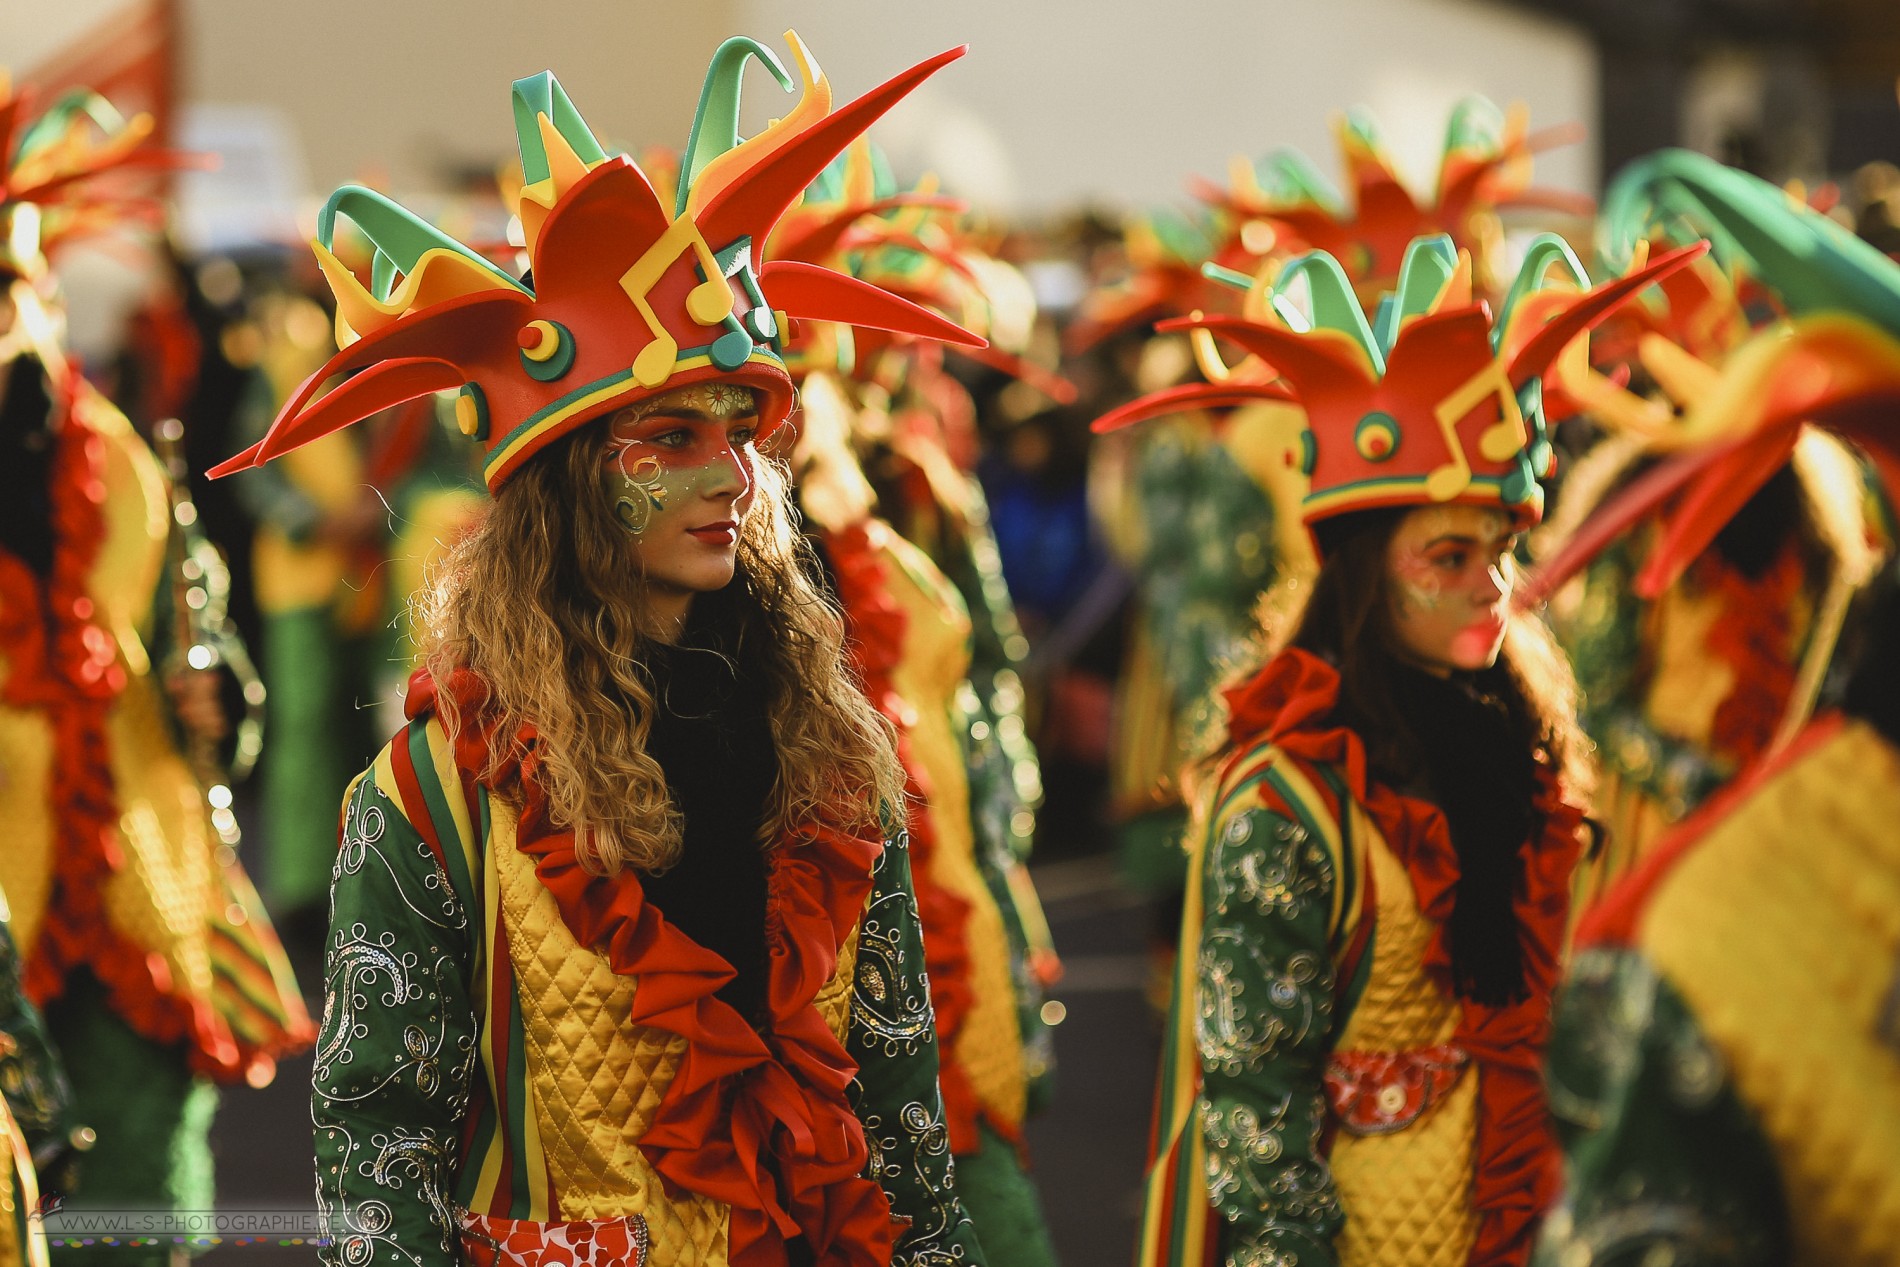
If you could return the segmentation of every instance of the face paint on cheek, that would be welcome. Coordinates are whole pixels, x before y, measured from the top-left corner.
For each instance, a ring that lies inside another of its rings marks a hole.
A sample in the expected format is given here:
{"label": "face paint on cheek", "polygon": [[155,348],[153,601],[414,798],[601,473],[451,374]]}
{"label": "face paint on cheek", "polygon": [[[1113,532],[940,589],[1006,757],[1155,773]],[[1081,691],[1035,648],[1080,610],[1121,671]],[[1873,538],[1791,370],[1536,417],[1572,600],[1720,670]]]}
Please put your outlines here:
{"label": "face paint on cheek", "polygon": [[1391,575],[1400,605],[1417,613],[1436,611],[1445,600],[1445,577],[1426,551],[1427,544],[1455,531],[1456,521],[1446,508],[1436,507],[1417,511],[1408,517],[1393,540],[1390,558]]}
{"label": "face paint on cheek", "polygon": [[1411,610],[1424,612],[1435,611],[1444,601],[1442,576],[1423,552],[1402,545],[1395,553],[1392,564],[1394,581],[1400,603]]}
{"label": "face paint on cheek", "polygon": [[619,466],[627,492],[615,500],[614,511],[617,520],[626,531],[637,538],[645,533],[656,514],[664,511],[672,494],[664,479],[664,468],[656,457],[642,456],[629,463],[626,450],[621,450]]}
{"label": "face paint on cheek", "polygon": [[[614,502],[615,516],[622,527],[636,538],[644,535],[669,508],[689,504],[701,495],[733,482],[732,463],[727,457],[693,465],[669,466],[651,454],[630,460],[624,449],[618,463],[627,491]],[[754,478],[749,463],[741,457],[738,469],[741,503],[749,492]]]}

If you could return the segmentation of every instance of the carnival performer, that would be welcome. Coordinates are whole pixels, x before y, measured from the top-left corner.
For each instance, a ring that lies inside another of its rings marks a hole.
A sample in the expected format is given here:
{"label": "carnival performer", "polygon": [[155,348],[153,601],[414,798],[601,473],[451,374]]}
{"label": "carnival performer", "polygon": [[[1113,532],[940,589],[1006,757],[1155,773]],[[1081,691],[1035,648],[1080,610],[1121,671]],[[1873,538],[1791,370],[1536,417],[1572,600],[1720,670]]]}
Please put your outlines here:
{"label": "carnival performer", "polygon": [[[1877,1265],[1900,1261],[1900,1019],[1894,1010],[1900,953],[1900,681],[1900,607],[1889,567],[1839,698],[1656,843],[1648,858],[1583,917],[1556,1015],[1546,1080],[1567,1159],[1565,1195],[1547,1223],[1537,1262],[1564,1267],[1661,1260],[1729,1267],[1793,1263]],[[1537,573],[1533,601],[1648,523],[1637,570],[1665,587],[1678,581],[1816,427],[1829,429],[1871,458],[1886,489],[1900,488],[1900,267],[1824,218],[1792,208],[1782,190],[1698,156],[1669,153],[1649,161],[1655,207],[1704,232],[1780,295],[1789,315],[1741,344],[1721,365],[1718,382],[1673,421],[1684,441],[1672,459],[1609,499]]]}
{"label": "carnival performer", "polygon": [[[1578,872],[1578,910],[1637,868],[1660,836],[1727,781],[1795,733],[1811,714],[1838,647],[1854,642],[1853,603],[1877,569],[1882,548],[1863,471],[1837,439],[1809,428],[1780,467],[1727,522],[1692,566],[1667,587],[1639,562],[1654,542],[1655,524],[1640,524],[1604,549],[1551,604],[1550,623],[1573,661],[1585,701],[1580,720],[1597,747],[1603,773],[1594,810],[1606,828],[1602,846]],[[1548,410],[1561,398],[1595,424],[1601,436],[1565,479],[1559,510],[1541,536],[1540,554],[1559,550],[1602,502],[1680,449],[1689,437],[1682,419],[1706,404],[1726,363],[1753,334],[1741,297],[1745,289],[1780,324],[1775,293],[1805,261],[1758,274],[1746,253],[1730,249],[1669,277],[1649,298],[1618,313],[1586,357],[1565,358],[1545,398]],[[1640,234],[1649,214],[1646,194],[1690,158],[1664,153],[1635,163],[1613,183],[1602,229],[1608,236]],[[1621,377],[1652,385],[1645,394],[1618,384]]]}
{"label": "carnival performer", "polygon": [[[337,1220],[332,1262],[390,1262],[835,1264],[983,1261],[953,1183],[937,1080],[938,1058],[901,822],[902,781],[889,734],[846,667],[840,618],[812,587],[779,464],[757,452],[789,414],[793,394],[780,352],[788,320],[838,321],[973,342],[952,322],[844,274],[757,256],[779,217],[845,144],[961,49],[930,59],[839,109],[804,44],[788,33],[802,95],[780,121],[742,141],[736,126],[741,71],[755,57],[789,90],[794,80],[763,45],[736,37],[715,53],[670,208],[630,157],[604,152],[552,75],[518,81],[513,100],[525,179],[518,202],[532,271],[520,282],[385,198],[346,186],[320,217],[318,255],[335,287],[346,345],[325,370],[360,372],[324,396],[315,375],[259,444],[226,466],[249,466],[424,392],[455,390],[461,429],[484,446],[493,507],[442,567],[424,602],[424,660],[407,702],[412,720],[349,792],[337,865],[313,1106],[321,1204]],[[337,215],[352,217],[386,260],[367,288],[329,255]]]}
{"label": "carnival performer", "polygon": [[[60,238],[125,219],[127,205],[95,192],[90,177],[116,167],[173,161],[142,146],[153,126],[148,115],[125,121],[94,93],[73,91],[35,117],[22,96],[0,104],[0,152],[7,153],[0,315],[0,441],[7,492],[0,500],[0,605],[5,677],[0,689],[0,816],[12,833],[0,870],[24,960],[26,993],[41,1005],[73,1086],[75,1116],[98,1134],[68,1209],[210,1209],[213,1165],[207,1137],[220,1082],[268,1082],[277,1057],[306,1045],[312,1028],[270,924],[226,842],[236,838],[228,804],[207,803],[209,772],[187,755],[227,726],[210,676],[193,671],[180,633],[155,615],[161,598],[174,601],[163,567],[174,516],[166,474],[127,422],[80,374],[64,353],[61,310],[46,253]],[[164,1261],[171,1247],[59,1249],[61,1260]]]}
{"label": "carnival performer", "polygon": [[[788,342],[786,363],[800,394],[798,438],[791,455],[797,501],[839,606],[869,699],[894,727],[905,778],[912,868],[939,1043],[946,1130],[964,1203],[991,1266],[1053,1264],[1054,1256],[1035,1187],[1024,1165],[1022,1130],[1032,1097],[1050,1070],[1048,1026],[1037,1015],[1043,996],[1025,925],[1045,927],[1013,835],[1034,830],[1011,820],[1023,807],[1004,771],[999,717],[985,705],[1000,688],[994,677],[979,687],[972,681],[979,612],[1009,614],[1007,591],[973,602],[928,553],[882,518],[884,508],[857,456],[865,414],[857,394],[882,398],[884,384],[908,391],[916,363],[939,345],[807,320]],[[789,211],[767,247],[767,259],[828,267],[961,317],[965,325],[991,334],[998,323],[964,288],[984,262],[926,218],[948,216],[956,206],[932,193],[879,187],[876,152],[863,139],[846,150]],[[940,448],[937,478],[955,489],[962,478]]]}
{"label": "carnival performer", "polygon": [[[1136,613],[1118,692],[1111,784],[1124,879],[1156,899],[1155,994],[1165,1009],[1185,878],[1180,771],[1217,726],[1215,688],[1247,655],[1259,603],[1278,583],[1310,578],[1316,564],[1299,516],[1300,478],[1280,458],[1303,424],[1299,409],[1281,400],[1252,398],[1216,423],[1192,404],[1209,400],[1201,384],[1182,388],[1189,398],[1170,421],[1098,444],[1090,481],[1097,523],[1137,582]],[[1504,214],[1586,215],[1589,201],[1529,184],[1534,153],[1566,139],[1563,129],[1532,134],[1524,112],[1472,96],[1451,110],[1431,196],[1419,199],[1401,178],[1370,112],[1358,109],[1335,119],[1345,194],[1299,151],[1281,148],[1256,161],[1236,155],[1223,185],[1198,178],[1192,185],[1206,206],[1191,217],[1162,213],[1133,221],[1126,236],[1129,276],[1090,295],[1071,341],[1079,344],[1191,311],[1235,313],[1251,280],[1310,250],[1324,250],[1340,261],[1367,311],[1397,285],[1403,254],[1413,238],[1444,233],[1472,257],[1475,293],[1499,300]],[[1142,350],[1143,391],[1172,387],[1198,366],[1210,386],[1232,377],[1211,340],[1174,333],[1154,335]]]}
{"label": "carnival performer", "polygon": [[[1176,997],[1163,1057],[1157,1141],[1140,1249],[1143,1263],[1248,1262],[1522,1264],[1556,1179],[1537,1071],[1580,836],[1584,767],[1567,669],[1540,623],[1509,610],[1517,534],[1539,519],[1551,456],[1535,383],[1561,349],[1648,282],[1685,262],[1695,247],[1655,261],[1646,271],[1537,310],[1544,323],[1525,330],[1512,318],[1552,268],[1582,269],[1557,238],[1536,242],[1498,323],[1473,299],[1470,259],[1443,236],[1414,241],[1376,326],[1365,318],[1344,269],[1322,252],[1287,263],[1273,293],[1248,295],[1251,317],[1191,320],[1281,371],[1280,385],[1249,375],[1256,392],[1290,394],[1308,413],[1297,460],[1311,480],[1303,511],[1322,562],[1294,626],[1261,668],[1227,692],[1227,738],[1211,759],[1193,847]],[[1103,430],[1179,404],[1172,392],[1104,417]],[[1292,307],[1284,291],[1302,278],[1311,293],[1310,317]]]}

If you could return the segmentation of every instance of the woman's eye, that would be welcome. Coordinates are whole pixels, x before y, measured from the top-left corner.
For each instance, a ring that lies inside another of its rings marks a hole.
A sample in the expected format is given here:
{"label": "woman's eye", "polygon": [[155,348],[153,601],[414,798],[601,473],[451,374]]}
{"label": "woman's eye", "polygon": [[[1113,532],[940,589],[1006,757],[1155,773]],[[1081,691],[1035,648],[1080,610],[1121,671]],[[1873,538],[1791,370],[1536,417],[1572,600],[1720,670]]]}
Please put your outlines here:
{"label": "woman's eye", "polygon": [[684,428],[670,430],[649,438],[647,442],[669,450],[678,450],[686,448],[692,441],[691,433]]}
{"label": "woman's eye", "polygon": [[1442,570],[1451,571],[1461,570],[1466,565],[1467,557],[1465,551],[1451,551],[1438,555],[1433,559],[1433,563]]}
{"label": "woman's eye", "polygon": [[748,427],[741,427],[732,431],[729,436],[729,442],[735,447],[742,447],[753,442],[756,438],[757,434],[756,428]]}

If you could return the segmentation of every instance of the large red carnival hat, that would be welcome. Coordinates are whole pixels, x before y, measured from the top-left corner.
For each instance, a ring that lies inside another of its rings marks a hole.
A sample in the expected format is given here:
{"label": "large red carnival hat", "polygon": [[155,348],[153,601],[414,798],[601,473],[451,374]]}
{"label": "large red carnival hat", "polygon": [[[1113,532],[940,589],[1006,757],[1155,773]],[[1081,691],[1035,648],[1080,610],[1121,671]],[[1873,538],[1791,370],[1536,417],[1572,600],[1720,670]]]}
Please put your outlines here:
{"label": "large red carnival hat", "polygon": [[1573,138],[1571,128],[1531,134],[1521,105],[1506,112],[1482,97],[1462,100],[1452,111],[1431,199],[1421,202],[1398,174],[1370,114],[1359,109],[1338,118],[1334,126],[1350,191],[1343,198],[1303,153],[1289,149],[1275,152],[1257,164],[1241,156],[1232,160],[1227,188],[1198,181],[1197,194],[1224,212],[1234,231],[1236,245],[1253,258],[1318,250],[1332,255],[1368,303],[1396,284],[1411,243],[1418,237],[1448,234],[1457,248],[1471,253],[1480,289],[1490,285],[1494,256],[1501,241],[1495,214],[1509,208],[1539,208],[1571,215],[1589,215],[1592,203],[1580,196],[1530,186],[1533,153]]}
{"label": "large red carnival hat", "polygon": [[0,71],[0,289],[14,306],[14,326],[0,341],[0,362],[29,349],[59,377],[64,373],[63,326],[48,256],[62,242],[141,224],[156,227],[163,213],[159,201],[113,177],[130,170],[178,168],[198,163],[198,157],[151,145],[155,122],[149,113],[125,118],[102,95],[84,87],[63,92],[39,113],[31,90],[14,91],[9,78]]}
{"label": "large red carnival hat", "polygon": [[14,91],[9,78],[0,71],[0,259],[0,271],[36,281],[47,272],[46,254],[59,242],[141,219],[157,222],[159,202],[112,184],[111,175],[135,168],[175,168],[193,164],[197,158],[150,144],[156,124],[148,112],[125,118],[106,99],[90,89],[74,88],[61,94],[36,116],[34,94],[29,90]]}
{"label": "large red carnival hat", "polygon": [[[1249,300],[1250,317],[1194,317],[1162,324],[1162,329],[1206,330],[1239,346],[1254,357],[1221,382],[1174,389],[1132,402],[1096,421],[1097,432],[1183,409],[1230,407],[1261,398],[1293,399],[1307,414],[1297,461],[1311,482],[1302,509],[1307,525],[1356,510],[1452,502],[1496,506],[1526,526],[1539,520],[1553,456],[1540,406],[1541,376],[1579,336],[1645,287],[1704,253],[1705,243],[1679,248],[1593,290],[1570,248],[1549,234],[1536,240],[1494,323],[1488,305],[1473,299],[1470,259],[1444,235],[1414,241],[1405,253],[1397,287],[1369,322],[1342,265],[1323,251],[1288,262],[1273,289]],[[1304,279],[1311,296],[1311,317],[1297,309],[1286,292],[1296,279]],[[1540,294],[1554,269],[1566,284],[1553,303]]]}
{"label": "large red carnival hat", "polygon": [[[789,92],[794,82],[771,52],[755,41],[738,36],[721,45],[709,68],[670,213],[632,157],[606,154],[551,73],[514,84],[514,111],[525,180],[518,204],[532,272],[520,282],[386,197],[352,185],[333,194],[319,219],[316,253],[336,295],[340,351],[294,393],[262,441],[212,471],[216,476],[256,465],[396,404],[436,391],[460,391],[456,412],[463,431],[486,446],[486,483],[495,490],[532,454],[604,412],[667,390],[714,379],[753,387],[759,394],[761,435],[785,420],[794,397],[781,354],[788,318],[835,321],[962,343],[982,341],[938,314],[853,277],[803,262],[763,260],[764,242],[807,185],[865,128],[936,70],[964,53],[960,47],[923,62],[834,112],[829,84],[796,34],[787,32],[803,93],[787,115],[747,140],[736,133],[741,75],[750,58],[757,57]],[[353,220],[377,247],[370,285],[366,287],[330,253],[338,214]],[[331,376],[356,373],[326,395],[319,390]]]}
{"label": "large red carnival hat", "polygon": [[1200,270],[1204,261],[1225,255],[1219,244],[1232,237],[1231,218],[1215,207],[1189,215],[1169,208],[1130,217],[1123,226],[1121,251],[1126,263],[1126,274],[1111,284],[1094,286],[1083,298],[1074,321],[1064,335],[1065,348],[1073,354],[1081,353],[1110,338],[1135,329],[1145,330],[1160,320],[1198,310],[1219,310],[1220,287],[1209,283]]}

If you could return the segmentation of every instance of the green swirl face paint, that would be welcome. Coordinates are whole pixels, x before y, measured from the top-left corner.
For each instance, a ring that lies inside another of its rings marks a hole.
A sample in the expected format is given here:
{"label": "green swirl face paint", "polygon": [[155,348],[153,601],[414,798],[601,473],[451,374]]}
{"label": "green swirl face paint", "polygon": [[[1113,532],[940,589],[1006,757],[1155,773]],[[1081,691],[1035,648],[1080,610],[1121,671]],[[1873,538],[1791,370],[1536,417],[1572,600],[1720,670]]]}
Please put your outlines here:
{"label": "green swirl face paint", "polygon": [[670,493],[666,485],[664,468],[656,457],[647,454],[629,462],[630,448],[620,448],[617,462],[626,491],[614,501],[615,516],[622,527],[635,537],[641,536],[652,521],[654,515],[665,510]]}
{"label": "green swirl face paint", "polygon": [[742,514],[754,481],[750,420],[757,405],[751,390],[723,382],[681,388],[616,415],[609,424],[610,440],[602,459],[614,494],[613,509],[618,524],[637,540],[650,541],[663,524],[681,512],[696,522],[676,525],[688,534],[704,526],[703,521],[720,518],[710,510],[724,497],[732,497],[731,509]]}

